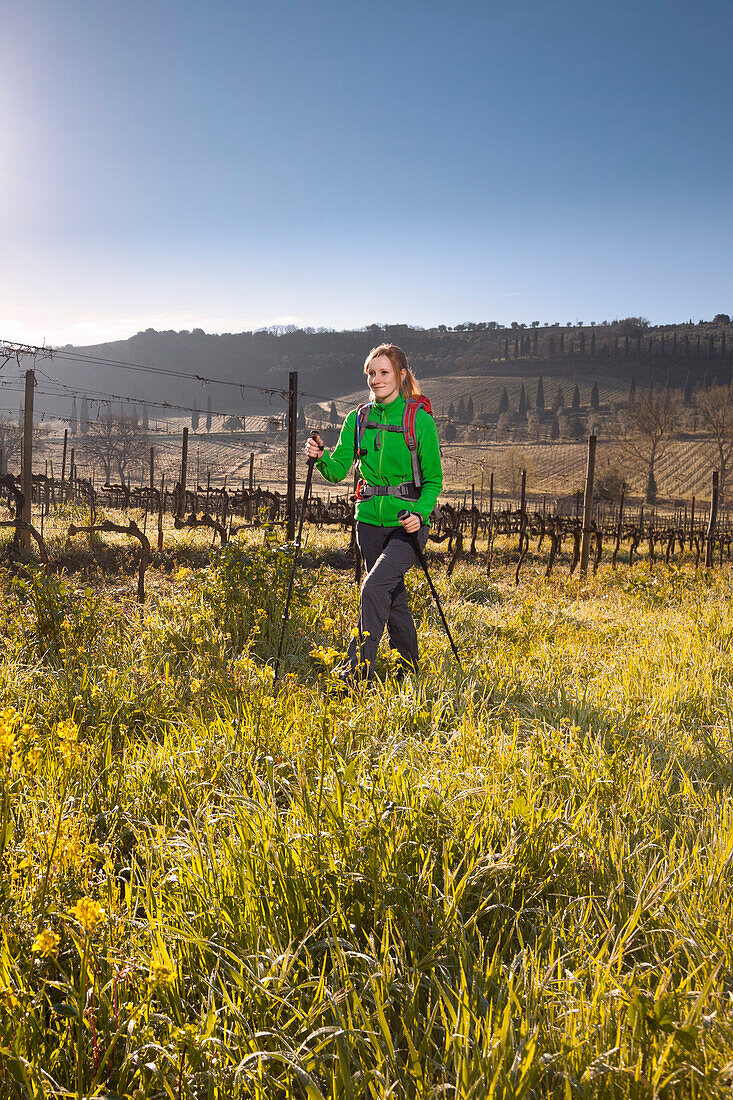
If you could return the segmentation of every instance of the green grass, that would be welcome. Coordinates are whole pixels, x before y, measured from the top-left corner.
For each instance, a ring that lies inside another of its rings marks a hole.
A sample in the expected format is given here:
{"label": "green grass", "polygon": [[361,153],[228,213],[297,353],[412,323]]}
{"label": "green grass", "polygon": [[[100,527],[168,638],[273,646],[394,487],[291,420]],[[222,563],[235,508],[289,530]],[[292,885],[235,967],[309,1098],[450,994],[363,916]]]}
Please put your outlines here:
{"label": "green grass", "polygon": [[[273,693],[270,672],[289,561],[254,535],[204,566],[159,577],[143,610],[90,571],[61,580],[28,571],[3,575],[0,609],[0,753],[4,759],[0,835],[0,1096],[15,1097],[662,1097],[726,1095],[733,1079],[733,718],[733,582],[728,571],[603,570],[587,583],[560,574],[545,582],[528,566],[516,588],[511,567],[487,580],[481,567],[464,563],[450,581],[435,572],[467,673],[459,677],[423,578],[409,575],[424,655],[421,678],[397,685],[384,658],[377,684],[345,700],[328,693],[328,672],[311,650],[346,647],[357,595],[327,536],[310,536],[291,623],[284,681]],[[96,923],[71,909],[84,897],[104,908]],[[205,556],[190,543],[177,548],[195,567]]]}

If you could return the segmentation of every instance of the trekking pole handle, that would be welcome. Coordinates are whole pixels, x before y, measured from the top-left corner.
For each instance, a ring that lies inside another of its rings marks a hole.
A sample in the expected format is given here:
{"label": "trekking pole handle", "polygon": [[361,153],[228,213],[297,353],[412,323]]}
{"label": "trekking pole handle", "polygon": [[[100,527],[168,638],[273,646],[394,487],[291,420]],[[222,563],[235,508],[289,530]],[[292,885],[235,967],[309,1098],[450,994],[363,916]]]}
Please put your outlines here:
{"label": "trekking pole handle", "polygon": [[[321,448],[317,441],[320,434],[317,429],[313,429],[310,434],[310,438],[319,446],[319,451]],[[313,465],[317,461],[317,457],[307,459],[309,465]],[[325,445],[322,449],[325,451]]]}
{"label": "trekking pole handle", "polygon": [[406,509],[403,509],[398,512],[397,516],[398,520],[402,521],[408,519],[413,515],[417,515],[419,519],[420,518],[422,526],[422,517],[420,517],[418,513],[413,513]]}

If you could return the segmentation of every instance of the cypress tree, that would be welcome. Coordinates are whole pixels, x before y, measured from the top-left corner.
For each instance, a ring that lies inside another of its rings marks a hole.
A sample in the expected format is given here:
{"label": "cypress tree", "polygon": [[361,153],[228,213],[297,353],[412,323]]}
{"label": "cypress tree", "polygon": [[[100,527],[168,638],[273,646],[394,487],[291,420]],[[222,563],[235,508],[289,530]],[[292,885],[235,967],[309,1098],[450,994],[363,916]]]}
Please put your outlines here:
{"label": "cypress tree", "polygon": [[725,358],[726,352],[726,336],[725,332],[721,332],[721,336],[720,355],[721,359]]}
{"label": "cypress tree", "polygon": [[581,329],[580,336],[579,344],[580,354],[585,354],[586,348],[585,334],[584,329]]}
{"label": "cypress tree", "polygon": [[564,330],[561,330],[560,335],[560,354],[564,356],[565,350],[565,337]]}
{"label": "cypress tree", "polygon": [[143,403],[142,420],[142,430],[146,432],[149,430],[149,424],[148,407],[146,403]]}
{"label": "cypress tree", "polygon": [[714,336],[711,334],[708,339],[708,357],[712,360],[715,356],[714,341]]}
{"label": "cypress tree", "polygon": [[331,402],[329,414],[329,421],[332,426],[336,426],[338,423],[338,413],[335,401],[332,400]]}
{"label": "cypress tree", "polygon": [[76,401],[75,396],[72,401],[72,411],[69,423],[69,430],[72,435],[76,435],[77,431],[78,421]]}
{"label": "cypress tree", "polygon": [[629,400],[629,406],[634,404],[636,389],[636,383],[635,376],[633,373],[630,384],[628,396]]}
{"label": "cypress tree", "polygon": [[460,423],[465,423],[466,417],[466,411],[463,398],[461,395],[458,405],[456,414],[457,418]]}
{"label": "cypress tree", "polygon": [[552,404],[552,410],[556,412],[565,405],[565,399],[563,391],[561,387],[559,386],[556,394]]}
{"label": "cypress tree", "polygon": [[556,353],[556,349],[555,340],[553,335],[551,335],[549,341],[549,358],[554,361]]}
{"label": "cypress tree", "polygon": [[690,348],[689,335],[686,333],[684,337],[684,343],[683,352],[685,357],[689,357],[690,353]]}
{"label": "cypress tree", "polygon": [[555,416],[552,422],[550,432],[550,440],[557,440],[560,435],[559,421],[557,416]]}
{"label": "cypress tree", "polygon": [[191,415],[191,426],[193,431],[197,431],[199,424],[199,412],[195,401]]}
{"label": "cypress tree", "polygon": [[532,353],[534,358],[538,357],[538,330],[535,328],[533,338],[533,348]]}
{"label": "cypress tree", "polygon": [[692,403],[692,384],[690,372],[688,370],[684,388],[683,403],[686,407],[690,407]]}
{"label": "cypress tree", "polygon": [[508,335],[504,342],[504,359],[507,360],[509,359],[509,346]]}
{"label": "cypress tree", "polygon": [[675,330],[673,337],[672,352],[673,356],[677,356],[677,331]]}
{"label": "cypress tree", "polygon": [[596,380],[593,386],[590,399],[590,405],[592,409],[597,410],[600,406],[598,385]]}
{"label": "cypress tree", "polygon": [[518,336],[515,336],[514,347],[514,356],[515,360],[519,358],[519,340]]}
{"label": "cypress tree", "polygon": [[520,391],[518,407],[518,414],[520,418],[526,416],[527,408],[525,389],[522,383]]}
{"label": "cypress tree", "polygon": [[504,387],[500,398],[497,413],[501,415],[509,411],[509,400],[507,388]]}
{"label": "cypress tree", "polygon": [[576,384],[574,390],[571,405],[571,409],[576,412],[580,410],[580,393],[578,384]]}
{"label": "cypress tree", "polygon": [[82,401],[79,429],[82,435],[88,433],[89,423],[89,412],[87,398],[84,394]]}
{"label": "cypress tree", "polygon": [[543,380],[541,375],[538,380],[535,403],[535,408],[539,411],[544,411],[545,407]]}
{"label": "cypress tree", "polygon": [[628,333],[625,338],[624,358],[628,361],[630,354],[630,339]]}
{"label": "cypress tree", "polygon": [[648,353],[649,355],[653,355],[653,336],[650,335],[648,338]]}
{"label": "cypress tree", "polygon": [[307,429],[303,406],[301,404],[298,409],[297,417],[296,422],[298,432],[304,433]]}
{"label": "cypress tree", "polygon": [[448,409],[448,418],[449,422],[455,421],[455,409],[453,403],[451,402]]}
{"label": "cypress tree", "polygon": [[209,432],[211,431],[212,421],[212,405],[211,398],[210,394],[207,398],[207,408],[206,427],[206,431]]}
{"label": "cypress tree", "polygon": [[466,418],[469,423],[473,423],[474,417],[474,405],[472,397],[469,395],[466,407]]}
{"label": "cypress tree", "polygon": [[596,335],[594,329],[591,334],[591,338],[590,349],[591,355],[594,355],[596,351]]}

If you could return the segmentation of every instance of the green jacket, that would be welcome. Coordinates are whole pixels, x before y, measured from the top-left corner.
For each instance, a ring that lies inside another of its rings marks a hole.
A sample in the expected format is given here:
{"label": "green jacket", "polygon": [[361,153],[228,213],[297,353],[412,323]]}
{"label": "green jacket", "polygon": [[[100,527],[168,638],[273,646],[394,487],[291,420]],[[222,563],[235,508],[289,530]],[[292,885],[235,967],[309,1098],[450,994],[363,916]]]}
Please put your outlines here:
{"label": "green jacket", "polygon": [[[442,487],[442,472],[437,428],[433,417],[420,407],[415,418],[415,433],[423,483],[418,501],[409,501],[391,496],[376,496],[356,504],[356,517],[358,521],[378,526],[399,527],[398,512],[405,508],[418,513],[427,524]],[[371,486],[398,485],[413,480],[411,456],[404,434],[400,432],[381,432],[377,429],[367,429],[363,434],[361,446],[367,452],[358,462],[361,477]],[[327,449],[315,466],[327,481],[337,483],[346,477],[354,460],[356,410],[352,410],[344,421],[337,444],[331,454]],[[375,402],[370,411],[369,420],[400,426],[406,399],[400,395],[388,405]]]}

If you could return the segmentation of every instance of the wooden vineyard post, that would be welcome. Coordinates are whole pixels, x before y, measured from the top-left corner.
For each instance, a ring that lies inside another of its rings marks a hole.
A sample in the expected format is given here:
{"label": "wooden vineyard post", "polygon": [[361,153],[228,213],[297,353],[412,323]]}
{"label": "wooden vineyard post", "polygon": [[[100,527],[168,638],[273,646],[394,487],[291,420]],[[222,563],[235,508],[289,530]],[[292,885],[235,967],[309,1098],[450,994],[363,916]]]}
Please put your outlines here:
{"label": "wooden vineyard post", "polygon": [[157,546],[159,553],[163,548],[163,517],[165,490],[165,474],[162,474],[161,485],[158,509]]}
{"label": "wooden vineyard post", "polygon": [[182,518],[185,512],[188,447],[188,427],[184,425],[183,430],[182,448],[181,467],[181,472],[179,484],[179,491],[176,512],[177,517]]}
{"label": "wooden vineyard post", "polygon": [[622,483],[619,505],[618,519],[616,535],[616,540],[612,557],[612,565],[615,569],[617,559],[617,555],[620,547],[623,529],[623,515],[624,509],[625,483]]}
{"label": "wooden vineyard post", "polygon": [[580,561],[580,572],[581,578],[587,574],[590,544],[593,500],[593,490],[595,459],[597,440],[596,435],[590,435],[588,439],[588,445],[587,466],[584,493],[582,531]]}
{"label": "wooden vineyard post", "polygon": [[149,466],[149,487],[151,496],[154,489],[154,448],[153,446],[150,447]]}
{"label": "wooden vineyard post", "polygon": [[493,530],[494,508],[494,471],[492,470],[490,475],[489,498],[489,513],[487,543],[487,578],[490,574],[493,552]]}
{"label": "wooden vineyard post", "polygon": [[287,480],[286,503],[286,540],[291,543],[295,537],[296,509],[296,460],[297,438],[297,412],[298,372],[289,372],[289,379],[287,429]]}
{"label": "wooden vineyard post", "polygon": [[27,370],[25,376],[25,394],[21,473],[21,483],[23,498],[21,517],[24,527],[20,532],[19,543],[23,550],[30,550],[31,537],[26,525],[31,525],[32,491],[33,429],[33,414],[35,375],[33,370]]}
{"label": "wooden vineyard post", "polygon": [[254,452],[250,452],[249,463],[249,492],[252,493],[254,488],[254,459],[255,457]]}
{"label": "wooden vineyard post", "polygon": [[526,533],[526,469],[522,471],[520,513],[519,546],[519,555],[515,575],[515,584],[519,584],[519,573],[528,549],[529,543],[529,539]]}
{"label": "wooden vineyard post", "polygon": [[718,508],[719,482],[719,473],[716,469],[712,474],[712,482],[710,511],[705,543],[705,568],[712,568],[713,564],[713,550],[715,538],[715,532]]}
{"label": "wooden vineyard post", "polygon": [[63,503],[66,498],[64,487],[64,483],[66,474],[66,463],[68,439],[68,429],[65,429],[64,432],[61,474],[61,492],[60,490],[61,497],[60,502]]}
{"label": "wooden vineyard post", "polygon": [[695,517],[695,497],[693,494],[691,502],[690,536],[689,545],[690,552],[693,548],[694,533]]}

